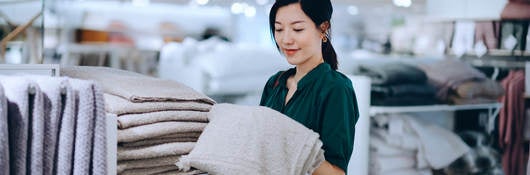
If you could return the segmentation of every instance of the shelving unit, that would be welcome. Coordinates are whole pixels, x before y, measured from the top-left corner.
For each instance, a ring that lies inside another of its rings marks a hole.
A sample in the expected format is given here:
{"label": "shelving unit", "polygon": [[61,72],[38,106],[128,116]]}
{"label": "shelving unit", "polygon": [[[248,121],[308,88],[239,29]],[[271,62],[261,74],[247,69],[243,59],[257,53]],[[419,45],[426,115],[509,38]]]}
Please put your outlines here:
{"label": "shelving unit", "polygon": [[496,116],[503,104],[499,103],[489,103],[487,104],[481,104],[459,105],[449,105],[445,104],[435,105],[413,106],[399,106],[395,107],[387,106],[372,106],[370,109],[370,116],[374,116],[378,114],[391,113],[396,113],[417,112],[421,112],[444,111],[452,111],[465,110],[484,109],[488,109],[488,116]]}

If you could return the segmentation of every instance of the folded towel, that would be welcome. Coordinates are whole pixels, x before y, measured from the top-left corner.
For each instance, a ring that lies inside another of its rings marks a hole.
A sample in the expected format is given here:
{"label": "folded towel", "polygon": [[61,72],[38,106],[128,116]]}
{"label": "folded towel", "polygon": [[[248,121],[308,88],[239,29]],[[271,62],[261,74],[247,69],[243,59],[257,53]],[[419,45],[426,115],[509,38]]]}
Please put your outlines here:
{"label": "folded towel", "polygon": [[119,161],[117,165],[117,173],[120,173],[126,170],[133,169],[144,168],[148,168],[160,166],[168,166],[170,165],[174,166],[175,162],[177,162],[181,156],[177,155],[178,156],[172,156],[158,157],[147,159],[131,160]]}
{"label": "folded towel", "polygon": [[178,133],[197,132],[201,132],[206,127],[207,123],[191,122],[161,122],[152,124],[144,125],[128,128],[129,129],[118,130],[118,142],[131,142],[156,137],[168,135]]}
{"label": "folded towel", "polygon": [[40,88],[43,94],[44,108],[44,139],[44,155],[43,170],[45,175],[53,174],[54,164],[56,160],[56,155],[58,140],[61,115],[62,112],[61,109],[63,105],[61,94],[61,87],[64,87],[66,83],[68,83],[66,78],[61,78],[45,76],[28,76],[26,77],[36,82]]}
{"label": "folded towel", "polygon": [[377,85],[383,85],[400,84],[404,83],[409,84],[420,83],[424,83],[428,80],[425,72],[413,65],[397,62],[390,63],[365,64],[358,65],[360,66],[355,71],[356,74],[365,75],[371,78],[372,84]]}
{"label": "folded towel", "polygon": [[180,83],[174,81],[155,78],[144,76],[138,76],[138,74],[116,69],[103,67],[73,66],[75,67],[65,67],[61,69],[61,75],[77,78],[94,80],[101,84],[105,93],[107,93],[122,97],[133,102],[151,102],[174,101],[191,101],[212,104],[216,103],[212,99]]}
{"label": "folded towel", "polygon": [[94,120],[95,125],[93,129],[94,133],[93,141],[94,143],[92,155],[92,173],[98,175],[98,174],[102,175],[107,174],[107,135],[106,128],[107,124],[106,121],[105,104],[103,94],[103,92],[98,84],[94,84],[93,88],[94,100],[94,106],[95,122]]}
{"label": "folded towel", "polygon": [[204,171],[198,170],[192,170],[184,172],[183,172],[179,170],[174,170],[165,172],[159,173],[156,174],[158,175],[208,175],[203,172]]}
{"label": "folded towel", "polygon": [[76,125],[74,153],[74,159],[73,174],[89,174],[90,164],[92,158],[93,144],[95,113],[95,106],[94,87],[94,83],[90,81],[74,79],[70,79],[70,83],[72,87],[76,93],[78,98],[78,104]]}
{"label": "folded towel", "polygon": [[178,142],[174,143],[170,143],[159,145],[143,147],[125,148],[127,147],[118,147],[118,161],[125,160],[132,160],[145,159],[159,157],[168,156],[181,155],[188,154],[192,150],[196,143],[194,142]]}
{"label": "folded towel", "polygon": [[7,99],[5,96],[3,87],[0,83],[0,174],[10,174],[9,172],[10,168],[9,147],[9,141],[8,122],[8,117],[7,112],[8,114],[7,103]]}
{"label": "folded towel", "polygon": [[75,123],[77,119],[76,114],[76,104],[78,100],[68,80],[68,83],[64,84],[65,93],[64,97],[64,106],[60,123],[59,136],[58,140],[56,173],[62,175],[68,175],[72,174],[72,167],[74,147],[75,133],[76,130]]}
{"label": "folded towel", "polygon": [[8,100],[8,125],[10,129],[9,131],[10,155],[10,174],[21,175],[29,174],[29,172],[26,173],[26,159],[29,151],[27,147],[29,139],[28,129],[29,130],[29,91],[30,82],[26,79],[22,79],[17,77],[4,76],[0,76],[0,82],[4,88],[5,94]]}
{"label": "folded towel", "polygon": [[371,153],[384,156],[392,156],[405,155],[412,156],[416,155],[415,150],[407,150],[394,146],[390,145],[383,140],[379,135],[371,134],[370,135],[370,147]]}
{"label": "folded towel", "polygon": [[459,97],[466,98],[484,97],[492,99],[496,99],[503,95],[504,95],[504,90],[502,86],[498,82],[488,79],[483,79],[485,80],[477,81],[470,81],[464,82],[455,88],[456,93]]}
{"label": "folded towel", "polygon": [[160,111],[156,112],[153,112],[137,114],[129,114],[121,115],[118,119],[118,128],[123,129],[135,126],[156,123],[156,122],[175,121],[190,121],[203,122],[207,122],[207,112],[193,111]]}
{"label": "folded towel", "polygon": [[201,111],[208,112],[212,105],[208,104],[190,101],[178,102],[156,102],[138,103],[134,103],[129,101],[125,99],[114,95],[108,94],[104,94],[106,109],[107,112],[119,115],[126,114],[141,113],[161,111],[168,110],[184,110],[197,111]]}
{"label": "folded towel", "polygon": [[177,138],[159,138],[147,139],[133,142],[125,143],[119,143],[119,146],[126,147],[132,147],[151,146],[158,145],[167,143],[178,142],[196,142],[198,139],[198,137],[181,137]]}
{"label": "folded towel", "polygon": [[415,156],[377,156],[371,155],[370,158],[370,164],[371,168],[377,171],[385,172],[383,171],[391,172],[394,170],[410,168],[415,168],[416,163],[415,158]]}
{"label": "folded towel", "polygon": [[276,174],[304,175],[308,173],[311,174],[314,170],[324,160],[322,147],[322,142],[318,139],[319,135],[301,124],[282,114],[269,108],[259,106],[255,107],[225,104],[214,105],[208,116],[210,122],[205,129],[198,141],[196,147],[192,150],[190,154],[182,157],[176,165],[186,171],[191,167],[213,174],[229,174],[233,175],[244,174],[259,174],[263,175]]}
{"label": "folded towel", "polygon": [[122,175],[145,175],[156,174],[173,170],[179,170],[177,169],[179,168],[174,165],[169,165],[167,166],[162,166],[146,168],[141,168],[126,170],[121,173],[118,174]]}

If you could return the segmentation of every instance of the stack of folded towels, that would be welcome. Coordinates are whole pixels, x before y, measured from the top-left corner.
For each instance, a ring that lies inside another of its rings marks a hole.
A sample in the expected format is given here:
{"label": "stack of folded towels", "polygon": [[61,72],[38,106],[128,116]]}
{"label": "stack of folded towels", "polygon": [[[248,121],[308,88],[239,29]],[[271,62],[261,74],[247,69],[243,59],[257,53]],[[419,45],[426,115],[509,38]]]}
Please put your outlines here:
{"label": "stack of folded towels", "polygon": [[198,170],[180,171],[175,164],[181,156],[189,153],[193,148],[199,136],[208,123],[207,113],[211,108],[215,101],[204,95],[182,84],[173,81],[154,78],[139,74],[115,69],[100,67],[66,67],[61,69],[61,75],[77,78],[93,80],[100,84],[104,91],[105,104],[106,112],[118,115],[118,174],[153,174],[157,173],[174,174],[194,174],[201,172]]}

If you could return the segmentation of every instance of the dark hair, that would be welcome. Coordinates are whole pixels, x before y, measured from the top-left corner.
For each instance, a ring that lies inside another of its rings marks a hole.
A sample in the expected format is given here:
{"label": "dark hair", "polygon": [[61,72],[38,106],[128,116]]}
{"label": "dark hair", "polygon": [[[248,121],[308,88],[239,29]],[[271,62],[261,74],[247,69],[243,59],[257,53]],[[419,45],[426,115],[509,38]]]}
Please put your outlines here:
{"label": "dark hair", "polygon": [[[269,17],[269,21],[270,29],[273,40],[275,40],[275,26],[276,14],[279,8],[285,6],[295,3],[300,3],[301,7],[303,11],[315,24],[318,29],[323,22],[329,22],[328,31],[332,27],[330,22],[333,10],[330,0],[276,0],[272,7],[270,11]],[[336,53],[331,43],[331,39],[330,32],[326,32],[327,42],[322,42],[322,51],[323,57],[325,62],[331,65],[332,69],[337,70],[338,64]],[[276,47],[279,49],[277,42],[275,41]]]}

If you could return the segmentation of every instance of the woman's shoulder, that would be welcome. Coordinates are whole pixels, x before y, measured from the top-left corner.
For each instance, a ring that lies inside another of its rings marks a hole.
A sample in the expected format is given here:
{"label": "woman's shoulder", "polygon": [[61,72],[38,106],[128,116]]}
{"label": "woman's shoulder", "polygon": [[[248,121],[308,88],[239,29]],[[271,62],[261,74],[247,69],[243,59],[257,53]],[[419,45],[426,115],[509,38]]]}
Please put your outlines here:
{"label": "woman's shoulder", "polygon": [[326,74],[325,78],[324,76],[324,81],[327,86],[333,88],[353,88],[351,80],[345,75],[343,73],[333,70],[329,72],[331,73]]}

